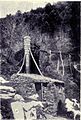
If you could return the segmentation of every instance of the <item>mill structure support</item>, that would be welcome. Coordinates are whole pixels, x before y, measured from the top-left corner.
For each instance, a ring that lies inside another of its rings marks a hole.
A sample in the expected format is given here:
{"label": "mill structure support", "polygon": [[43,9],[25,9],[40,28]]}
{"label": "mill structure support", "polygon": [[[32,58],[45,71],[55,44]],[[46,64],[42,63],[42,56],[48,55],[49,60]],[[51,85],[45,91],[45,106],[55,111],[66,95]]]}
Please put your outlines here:
{"label": "mill structure support", "polygon": [[24,49],[26,61],[26,73],[29,73],[30,71],[30,56],[29,52],[30,48],[30,36],[25,36],[24,39]]}

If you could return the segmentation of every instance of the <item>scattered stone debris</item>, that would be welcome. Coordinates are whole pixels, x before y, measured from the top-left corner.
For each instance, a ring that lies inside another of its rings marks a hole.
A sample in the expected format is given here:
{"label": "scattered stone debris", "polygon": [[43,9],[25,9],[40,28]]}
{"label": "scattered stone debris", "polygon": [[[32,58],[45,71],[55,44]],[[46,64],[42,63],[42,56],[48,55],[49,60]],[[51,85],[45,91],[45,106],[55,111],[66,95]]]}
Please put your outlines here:
{"label": "scattered stone debris", "polygon": [[5,80],[4,78],[0,76],[0,84],[4,83],[8,83],[10,81]]}
{"label": "scattered stone debris", "polygon": [[[20,119],[18,120],[22,119],[21,120],[27,119],[25,120],[32,120],[37,119],[36,108],[36,107],[40,108],[38,107],[44,107],[41,101],[37,101],[39,100],[37,98],[39,97],[38,94],[34,94],[27,99],[31,100],[28,102],[24,101],[26,100],[21,96],[22,95],[16,94],[16,90],[15,89],[14,90],[12,86],[11,88],[9,84],[4,85],[6,84],[5,83],[10,83],[9,82],[5,82],[7,81],[3,78],[3,80],[1,77],[1,81],[0,83],[2,83],[4,83],[3,85],[0,84],[0,91],[1,89],[0,98],[1,100],[6,102],[6,100],[10,101],[11,107],[13,114],[14,119],[16,120]],[[0,119],[4,118],[3,117],[1,113],[2,113],[1,111],[0,115]],[[2,107],[4,107],[3,105]]]}
{"label": "scattered stone debris", "polygon": [[[21,94],[26,101],[30,100],[28,98],[32,98],[30,97],[31,95],[33,100],[34,96],[35,98],[34,93],[35,95],[38,94],[39,98],[38,96],[38,100],[40,100],[44,105],[43,113],[50,114],[54,116],[58,115],[57,114],[59,102],[60,100],[62,105],[63,103],[64,105],[65,99],[64,84],[64,82],[59,80],[48,78],[50,77],[43,77],[39,75],[29,74],[16,74],[11,77],[11,81],[13,84],[12,83],[13,88],[15,88],[17,92]],[[62,110],[61,107],[60,109]]]}
{"label": "scattered stone debris", "polygon": [[[70,112],[68,113],[72,112],[74,116],[74,120],[76,120],[76,117],[79,116],[79,118],[81,114],[80,109],[79,105],[80,107],[79,103],[76,103],[78,102],[74,99],[71,100],[68,98],[67,97],[65,101],[66,105],[65,107],[67,108],[67,112]],[[77,108],[77,109],[76,110],[76,108]]]}
{"label": "scattered stone debris", "polygon": [[[1,89],[0,96],[1,100],[5,101],[6,100],[10,101],[10,105],[12,110],[13,116],[15,120],[19,119],[24,120],[24,119],[29,120],[44,119],[48,119],[51,114],[51,118],[55,118],[53,117],[57,115],[57,113],[59,108],[61,112],[63,106],[59,107],[59,102],[63,104],[65,104],[65,108],[67,109],[67,112],[73,112],[74,116],[74,120],[76,120],[77,115],[80,116],[80,106],[76,99],[72,99],[72,102],[69,98],[65,99],[64,88],[64,83],[59,81],[54,80],[54,81],[50,79],[50,82],[48,77],[47,79],[46,77],[46,82],[44,78],[40,77],[38,77],[38,75],[33,78],[34,75],[31,74],[31,78],[29,74],[27,77],[27,75],[23,76],[19,75],[12,76],[11,81],[6,81],[4,78],[0,77],[0,91]],[[0,114],[0,119],[4,118],[3,117],[1,113]]]}

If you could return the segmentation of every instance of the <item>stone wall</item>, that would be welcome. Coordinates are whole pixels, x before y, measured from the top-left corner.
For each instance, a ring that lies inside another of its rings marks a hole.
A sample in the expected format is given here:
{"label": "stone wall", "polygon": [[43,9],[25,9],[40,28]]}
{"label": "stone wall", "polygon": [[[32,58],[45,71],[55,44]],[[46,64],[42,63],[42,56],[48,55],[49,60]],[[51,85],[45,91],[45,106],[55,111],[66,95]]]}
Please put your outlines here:
{"label": "stone wall", "polygon": [[57,111],[58,107],[58,104],[61,99],[62,104],[63,102],[64,104],[65,96],[64,91],[64,87],[62,85],[58,84],[57,86],[53,83],[48,83],[47,87],[43,87],[43,92],[44,90],[43,97],[43,101],[47,101],[45,102],[49,104],[45,111],[47,113],[52,115],[56,115],[58,110]]}
{"label": "stone wall", "polygon": [[12,82],[11,83],[14,89],[15,87],[16,91],[16,92],[20,94],[21,96],[22,94],[22,96],[26,101],[27,99],[30,95],[32,95],[36,93],[34,82],[33,84],[32,79],[21,76],[17,76],[15,75],[14,77],[14,74],[11,78]]}
{"label": "stone wall", "polygon": [[[31,78],[26,76],[27,77],[23,76],[15,75],[11,77],[11,83],[14,88],[15,88],[18,93],[22,95],[25,100],[28,101],[28,98],[29,96],[34,94],[37,93],[39,94],[39,100],[41,100],[43,102],[44,102],[45,106],[44,109],[43,109],[46,114],[50,114],[54,116],[56,115],[58,110],[57,111],[58,107],[58,104],[61,99],[61,101],[63,104],[65,100],[64,85],[65,84],[58,82],[53,83],[55,82],[46,82],[48,81],[44,82],[46,81],[43,82],[43,79],[40,83],[39,80],[40,78],[37,80]],[[42,84],[40,92],[36,91],[35,84],[36,83]],[[41,95],[42,97],[42,99],[40,97]]]}

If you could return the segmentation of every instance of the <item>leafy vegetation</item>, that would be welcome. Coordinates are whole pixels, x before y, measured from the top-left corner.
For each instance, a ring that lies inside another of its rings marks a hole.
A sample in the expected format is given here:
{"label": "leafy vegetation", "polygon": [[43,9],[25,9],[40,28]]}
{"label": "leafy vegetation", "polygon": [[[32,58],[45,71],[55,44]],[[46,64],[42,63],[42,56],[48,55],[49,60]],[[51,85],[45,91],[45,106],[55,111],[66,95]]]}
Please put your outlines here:
{"label": "leafy vegetation", "polygon": [[[23,61],[24,52],[23,45],[23,37],[27,35],[31,36],[31,47],[32,51],[41,70],[44,75],[49,76],[53,78],[59,79],[67,81],[68,80],[73,81],[78,87],[79,89],[80,81],[80,73],[76,71],[73,67],[74,63],[79,64],[80,60],[80,21],[80,7],[79,2],[60,2],[52,6],[49,2],[45,7],[46,8],[38,8],[35,10],[31,10],[30,12],[26,12],[22,14],[20,10],[19,12],[19,9],[15,15],[7,15],[6,18],[1,18],[0,20],[1,34],[1,47],[0,45],[2,59],[1,62],[1,74],[2,74],[8,78],[14,73],[17,73]],[[36,69],[34,64],[33,66],[32,69]],[[50,60],[50,56],[51,54],[51,59]],[[69,79],[72,78],[71,80]],[[51,53],[50,52],[51,49]]]}

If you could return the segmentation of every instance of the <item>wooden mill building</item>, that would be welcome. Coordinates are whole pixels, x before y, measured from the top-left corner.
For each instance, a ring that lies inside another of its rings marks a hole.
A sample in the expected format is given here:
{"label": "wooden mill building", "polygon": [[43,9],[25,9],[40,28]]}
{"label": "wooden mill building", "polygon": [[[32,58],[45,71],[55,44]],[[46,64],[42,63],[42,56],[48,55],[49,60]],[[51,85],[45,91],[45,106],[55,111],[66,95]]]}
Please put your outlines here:
{"label": "wooden mill building", "polygon": [[[30,37],[25,37],[24,42],[25,55],[26,65],[26,73],[21,73],[21,68],[18,73],[13,75],[11,78],[13,84],[12,85],[16,90],[17,92],[21,94],[26,101],[27,101],[29,96],[34,94],[38,93],[39,97],[39,101],[40,99],[41,101],[46,103],[47,104],[45,108],[44,109],[45,112],[52,115],[56,115],[58,110],[58,106],[60,108],[58,105],[62,103],[64,103],[65,99],[64,86],[64,82],[56,79],[54,79],[47,77],[43,76],[42,71],[41,73],[40,69],[37,64],[33,56],[31,52],[30,54]],[[29,54],[31,55],[40,74],[41,75],[34,74],[30,74],[29,71],[30,63],[29,58]]]}

